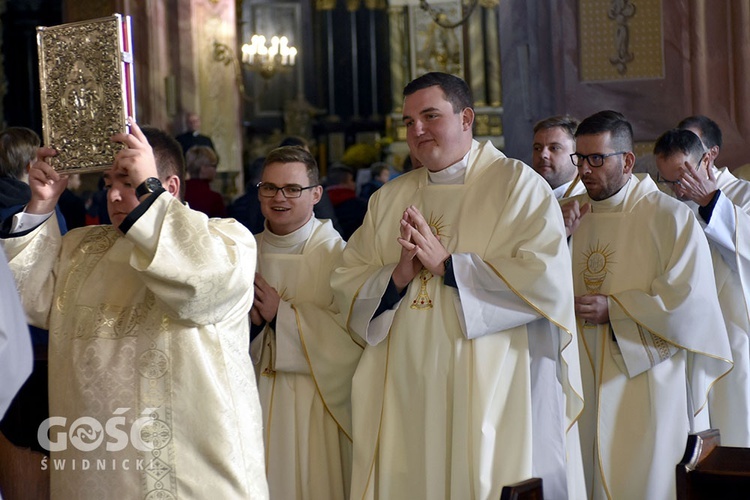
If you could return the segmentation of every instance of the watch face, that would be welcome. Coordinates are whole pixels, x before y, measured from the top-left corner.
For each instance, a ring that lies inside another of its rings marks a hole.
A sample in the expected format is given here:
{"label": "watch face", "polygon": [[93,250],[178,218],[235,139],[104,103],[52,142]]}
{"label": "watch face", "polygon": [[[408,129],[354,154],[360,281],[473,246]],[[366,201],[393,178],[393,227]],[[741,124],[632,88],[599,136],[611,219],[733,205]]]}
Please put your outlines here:
{"label": "watch face", "polygon": [[160,189],[162,185],[159,179],[154,177],[151,177],[146,179],[143,183],[136,188],[136,197],[140,198],[145,195],[152,193]]}
{"label": "watch face", "polygon": [[145,180],[146,188],[147,188],[149,192],[153,192],[162,187],[162,186],[161,182],[156,178],[152,177]]}

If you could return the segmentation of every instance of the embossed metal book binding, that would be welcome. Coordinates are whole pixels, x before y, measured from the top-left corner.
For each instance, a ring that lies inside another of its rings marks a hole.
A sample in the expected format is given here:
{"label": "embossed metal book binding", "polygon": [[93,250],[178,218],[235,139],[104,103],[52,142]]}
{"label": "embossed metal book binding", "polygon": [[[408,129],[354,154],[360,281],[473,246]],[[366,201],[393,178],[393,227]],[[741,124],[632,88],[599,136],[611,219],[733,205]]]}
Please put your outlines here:
{"label": "embossed metal book binding", "polygon": [[49,161],[57,171],[68,173],[102,171],[111,167],[116,152],[124,146],[109,140],[115,133],[128,131],[127,116],[135,117],[134,80],[130,16],[115,14],[109,17],[49,27],[37,27],[43,131],[45,145],[57,149],[58,155]]}

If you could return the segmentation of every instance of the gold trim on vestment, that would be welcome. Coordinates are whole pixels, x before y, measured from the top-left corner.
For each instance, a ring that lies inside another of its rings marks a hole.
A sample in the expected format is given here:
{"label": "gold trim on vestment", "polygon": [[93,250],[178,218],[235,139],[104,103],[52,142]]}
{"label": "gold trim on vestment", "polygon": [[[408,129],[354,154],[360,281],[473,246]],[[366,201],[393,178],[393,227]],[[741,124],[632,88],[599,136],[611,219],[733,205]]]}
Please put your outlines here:
{"label": "gold trim on vestment", "polygon": [[330,409],[325,399],[315,376],[312,363],[310,359],[304,338],[301,324],[299,318],[299,314],[296,307],[291,303],[290,306],[294,312],[300,340],[306,360],[310,369],[311,377],[315,385],[317,391],[322,401],[327,412],[336,423],[339,428],[345,435],[350,442],[352,438],[349,434],[343,427]]}
{"label": "gold trim on vestment", "polygon": [[268,413],[268,417],[267,430],[265,438],[267,453],[264,454],[266,463],[266,476],[268,476],[269,470],[270,457],[271,449],[270,443],[271,429],[271,425],[273,421],[272,417],[274,397],[275,397],[275,386],[277,378],[274,375],[271,390],[271,394]]}
{"label": "gold trim on vestment", "polygon": [[[563,351],[568,348],[572,342],[573,336],[572,332],[554,320],[527,299],[510,284],[497,270],[490,262],[483,261],[499,277],[512,292],[543,317],[568,334],[568,342],[561,346],[559,353],[561,362],[567,367],[568,365],[562,355]],[[566,429],[566,434],[580,418],[583,412],[583,405],[580,412],[571,420],[570,424]],[[575,391],[572,384],[568,383],[571,390],[580,400],[583,404],[584,399],[582,395]]]}
{"label": "gold trim on vestment", "polygon": [[362,499],[365,500],[369,485],[372,480],[376,458],[379,452],[380,436],[382,428],[382,424],[385,402],[385,391],[387,387],[386,383],[388,374],[388,369],[390,354],[390,346],[391,332],[389,328],[387,336],[386,363],[385,371],[383,381],[383,396],[381,402],[381,410],[379,419],[378,430],[375,443],[375,448],[369,469],[368,476],[363,493]]}
{"label": "gold trim on vestment", "polygon": [[[689,348],[665,338],[663,336],[653,332],[646,328],[653,335],[660,338],[667,343],[675,346],[688,352],[692,352],[698,354],[714,359],[728,363],[730,366],[729,370],[728,370],[709,384],[705,392],[702,405],[698,409],[694,411],[694,416],[698,415],[708,403],[708,395],[715,384],[731,372],[734,366],[734,362],[725,358],[724,358],[700,351]],[[640,326],[641,324],[636,320],[616,297],[612,295],[607,296],[612,299],[634,323]]]}
{"label": "gold trim on vestment", "polygon": [[[602,343],[599,367],[599,373],[597,385],[597,402],[596,425],[596,440],[597,460],[599,464],[600,475],[603,488],[608,500],[612,500],[612,496],[609,489],[605,472],[602,462],[602,455],[600,445],[600,440],[599,436],[600,428],[599,422],[601,413],[601,404],[602,400],[601,395],[601,389],[603,377],[603,370],[605,353],[605,349],[608,343],[606,337]],[[594,489],[594,484],[592,484],[592,489]]]}

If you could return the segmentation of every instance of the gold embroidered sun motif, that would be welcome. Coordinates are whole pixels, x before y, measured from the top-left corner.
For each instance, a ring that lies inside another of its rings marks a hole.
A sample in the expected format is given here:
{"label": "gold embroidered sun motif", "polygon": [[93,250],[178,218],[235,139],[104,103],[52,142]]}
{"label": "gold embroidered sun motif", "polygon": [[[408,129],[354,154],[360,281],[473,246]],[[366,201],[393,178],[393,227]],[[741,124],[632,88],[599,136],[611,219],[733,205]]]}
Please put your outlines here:
{"label": "gold embroidered sun motif", "polygon": [[443,216],[441,215],[437,217],[431,212],[428,222],[431,232],[436,236],[441,237],[448,235],[444,230],[449,226],[443,222]]}
{"label": "gold embroidered sun motif", "polygon": [[584,283],[589,293],[599,293],[606,277],[609,272],[610,267],[615,261],[611,259],[615,252],[608,250],[609,245],[602,246],[597,240],[596,246],[590,246],[588,251],[582,252],[584,256],[583,269],[581,273],[584,279]]}

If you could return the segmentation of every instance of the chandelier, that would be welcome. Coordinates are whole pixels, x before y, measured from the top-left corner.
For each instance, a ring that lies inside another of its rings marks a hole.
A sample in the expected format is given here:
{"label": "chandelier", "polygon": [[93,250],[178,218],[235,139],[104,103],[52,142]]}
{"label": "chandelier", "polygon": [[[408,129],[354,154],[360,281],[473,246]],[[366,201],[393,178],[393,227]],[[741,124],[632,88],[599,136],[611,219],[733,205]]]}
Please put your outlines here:
{"label": "chandelier", "polygon": [[297,48],[290,46],[287,36],[273,36],[270,41],[270,46],[266,45],[266,37],[262,35],[253,35],[250,44],[243,44],[241,48],[242,56],[241,60],[243,65],[250,70],[258,72],[263,78],[268,79],[272,77],[278,72],[288,70],[294,66],[297,53]]}

